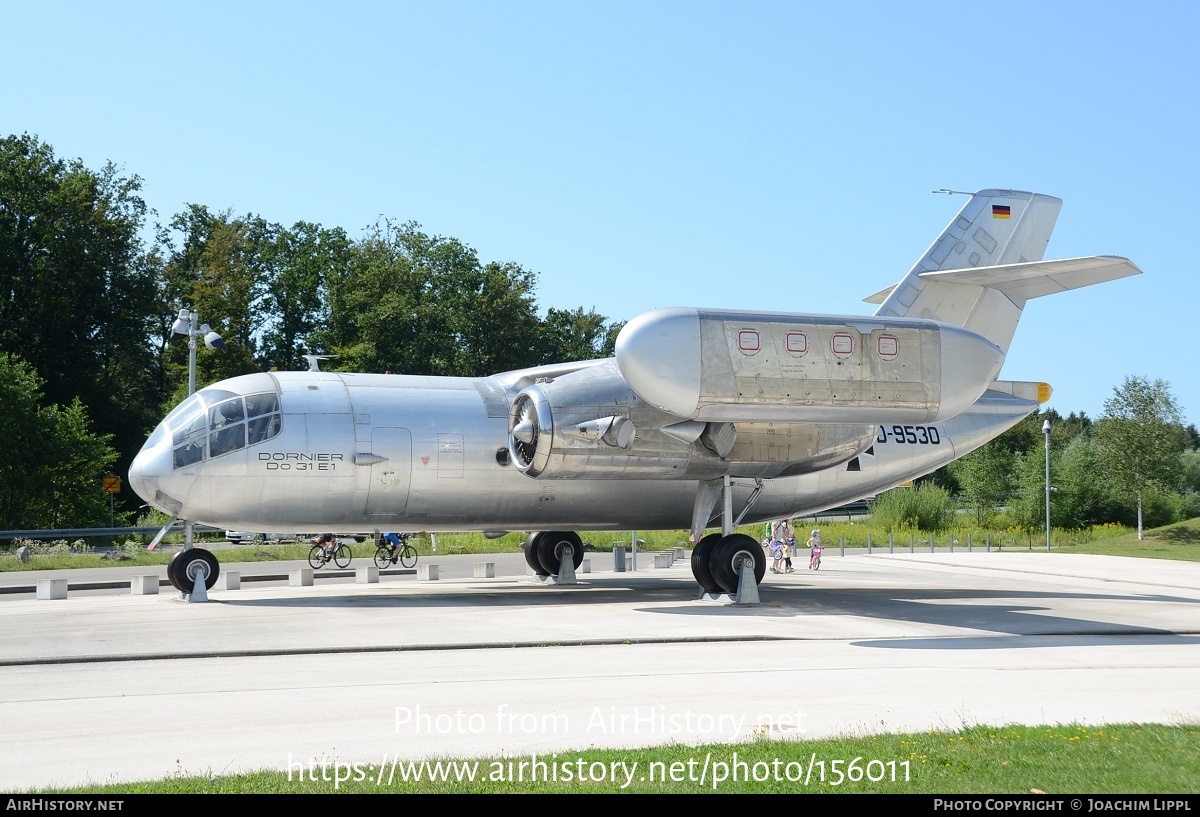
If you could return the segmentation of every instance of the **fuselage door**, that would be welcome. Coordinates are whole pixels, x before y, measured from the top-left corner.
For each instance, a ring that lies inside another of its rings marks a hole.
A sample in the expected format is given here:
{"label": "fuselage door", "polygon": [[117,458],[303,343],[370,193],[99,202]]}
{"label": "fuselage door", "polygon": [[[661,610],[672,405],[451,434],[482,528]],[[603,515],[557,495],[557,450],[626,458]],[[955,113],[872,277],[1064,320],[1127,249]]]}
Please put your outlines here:
{"label": "fuselage door", "polygon": [[405,513],[410,485],[412,444],[409,429],[384,427],[372,429],[370,453],[378,457],[370,466],[370,484],[367,500],[367,513],[373,515],[395,515]]}

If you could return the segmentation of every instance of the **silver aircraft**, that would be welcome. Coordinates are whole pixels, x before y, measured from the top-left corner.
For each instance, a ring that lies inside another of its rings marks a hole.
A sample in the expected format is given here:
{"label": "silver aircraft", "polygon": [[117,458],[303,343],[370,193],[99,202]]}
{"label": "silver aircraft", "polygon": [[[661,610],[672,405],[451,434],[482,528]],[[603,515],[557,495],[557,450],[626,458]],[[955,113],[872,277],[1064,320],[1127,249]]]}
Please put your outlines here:
{"label": "silver aircraft", "polygon": [[[579,531],[690,528],[696,541],[691,567],[699,584],[709,591],[735,591],[741,559],[750,555],[760,582],[766,567],[761,546],[734,526],[814,512],[872,495],[932,471],[990,441],[1038,408],[1051,395],[1048,384],[997,379],[1026,300],[1140,273],[1126,258],[1107,256],[1041,261],[1062,200],[1028,192],[992,189],[976,192],[901,282],[866,299],[880,305],[872,317],[687,308],[656,309],[633,318],[617,337],[615,358],[545,366],[476,378],[298,372],[259,373],[228,379],[202,389],[175,408],[153,432],[130,468],[130,483],[141,497],[176,518],[223,528],[275,532],[314,530],[534,531],[525,546],[527,561],[538,574],[556,575],[567,558],[577,567],[584,556]],[[172,561],[171,582],[186,592],[198,574],[211,588],[220,567],[210,552],[188,547]]]}

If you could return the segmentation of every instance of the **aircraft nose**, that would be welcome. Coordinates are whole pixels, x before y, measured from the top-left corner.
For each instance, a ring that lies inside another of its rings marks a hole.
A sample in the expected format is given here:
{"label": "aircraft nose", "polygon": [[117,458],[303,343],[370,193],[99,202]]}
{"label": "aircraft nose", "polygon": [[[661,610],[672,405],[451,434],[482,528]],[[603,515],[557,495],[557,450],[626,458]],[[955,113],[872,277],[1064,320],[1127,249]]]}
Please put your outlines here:
{"label": "aircraft nose", "polygon": [[179,502],[162,491],[162,480],[172,474],[172,454],[169,436],[155,433],[135,457],[129,469],[129,482],[134,491],[144,500],[153,506],[170,513],[177,513],[179,509]]}

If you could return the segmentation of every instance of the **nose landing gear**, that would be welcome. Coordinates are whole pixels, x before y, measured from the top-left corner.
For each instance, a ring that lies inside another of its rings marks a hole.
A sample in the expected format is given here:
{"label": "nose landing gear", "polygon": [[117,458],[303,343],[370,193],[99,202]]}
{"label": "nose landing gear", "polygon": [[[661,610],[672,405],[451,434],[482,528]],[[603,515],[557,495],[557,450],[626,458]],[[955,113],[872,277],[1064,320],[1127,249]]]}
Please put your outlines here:
{"label": "nose landing gear", "polygon": [[190,601],[207,601],[206,591],[215,586],[219,573],[219,562],[210,551],[200,548],[189,548],[174,555],[167,566],[167,577],[170,584]]}

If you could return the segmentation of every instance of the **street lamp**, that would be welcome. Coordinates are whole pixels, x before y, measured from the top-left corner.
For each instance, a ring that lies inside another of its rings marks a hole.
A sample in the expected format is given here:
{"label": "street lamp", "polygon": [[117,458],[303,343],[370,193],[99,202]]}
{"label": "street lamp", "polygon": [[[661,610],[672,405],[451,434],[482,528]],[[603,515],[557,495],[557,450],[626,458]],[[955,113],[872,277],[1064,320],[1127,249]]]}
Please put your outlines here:
{"label": "street lamp", "polygon": [[198,312],[183,307],[179,312],[177,317],[172,326],[172,337],[188,337],[189,359],[189,377],[188,396],[192,395],[195,391],[197,343],[197,334],[202,337],[206,346],[211,349],[225,349],[225,343],[219,334],[212,330],[208,324],[199,324]]}
{"label": "street lamp", "polygon": [[[172,326],[172,337],[188,337],[189,367],[188,396],[194,394],[196,387],[197,345],[197,335],[201,335],[207,348],[220,350],[225,348],[225,341],[208,325],[199,323],[198,313],[188,308],[179,309],[178,315]],[[194,523],[185,520],[184,531],[184,550],[190,549],[194,542]]]}
{"label": "street lamp", "polygon": [[1045,438],[1045,506],[1046,528],[1046,548],[1048,552],[1051,550],[1051,525],[1050,508],[1051,496],[1050,473],[1050,436],[1051,426],[1050,422],[1047,418],[1043,424],[1042,431]]}

